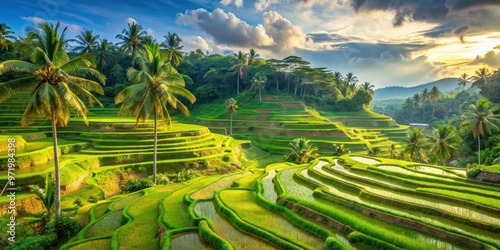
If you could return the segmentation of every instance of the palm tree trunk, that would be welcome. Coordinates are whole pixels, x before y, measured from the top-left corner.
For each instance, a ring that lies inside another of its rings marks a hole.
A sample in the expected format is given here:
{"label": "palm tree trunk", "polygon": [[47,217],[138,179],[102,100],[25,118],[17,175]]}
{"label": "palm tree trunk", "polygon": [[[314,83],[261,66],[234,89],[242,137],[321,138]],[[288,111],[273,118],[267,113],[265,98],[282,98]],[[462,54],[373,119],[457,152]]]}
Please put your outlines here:
{"label": "palm tree trunk", "polygon": [[275,80],[277,92],[279,95],[279,84],[277,79],[277,75],[275,72]]}
{"label": "palm tree trunk", "polygon": [[157,110],[156,105],[155,103],[154,110],[154,145],[153,164],[153,184],[156,185],[156,181],[157,165]]}
{"label": "palm tree trunk", "polygon": [[435,113],[436,101],[434,98],[434,102],[433,109],[432,118],[434,118]]}
{"label": "palm tree trunk", "polygon": [[259,89],[259,98],[260,102],[262,102],[261,93],[260,87]]}
{"label": "palm tree trunk", "polygon": [[230,133],[232,136],[233,131],[232,133],[233,129],[232,131],[232,125],[233,115],[231,112],[230,119]]}
{"label": "palm tree trunk", "polygon": [[480,161],[481,163],[480,158],[480,145],[481,147],[480,142],[480,136],[478,132],[478,164],[480,165],[481,164]]}
{"label": "palm tree trunk", "polygon": [[240,78],[238,73],[237,78],[237,95],[239,95],[239,78]]}
{"label": "palm tree trunk", "polygon": [[60,171],[59,167],[58,146],[57,140],[56,121],[56,117],[54,112],[52,115],[52,129],[53,145],[54,151],[55,181],[55,203],[56,217],[60,217],[61,216],[60,197]]}

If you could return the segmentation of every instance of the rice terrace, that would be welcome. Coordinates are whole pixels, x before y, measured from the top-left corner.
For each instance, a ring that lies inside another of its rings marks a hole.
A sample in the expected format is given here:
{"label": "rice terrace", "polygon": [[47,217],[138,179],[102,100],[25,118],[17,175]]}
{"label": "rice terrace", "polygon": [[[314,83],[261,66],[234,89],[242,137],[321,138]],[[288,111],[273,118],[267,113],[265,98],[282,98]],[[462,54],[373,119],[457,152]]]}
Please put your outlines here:
{"label": "rice terrace", "polygon": [[405,249],[500,249],[500,29],[478,14],[487,12],[499,20],[500,4],[487,1],[434,1],[431,7],[419,2],[387,4],[383,1],[256,1],[154,1],[144,4],[115,1],[38,1],[13,1],[6,4],[9,10],[0,10],[0,249],[29,249],[95,250],[106,249]]}

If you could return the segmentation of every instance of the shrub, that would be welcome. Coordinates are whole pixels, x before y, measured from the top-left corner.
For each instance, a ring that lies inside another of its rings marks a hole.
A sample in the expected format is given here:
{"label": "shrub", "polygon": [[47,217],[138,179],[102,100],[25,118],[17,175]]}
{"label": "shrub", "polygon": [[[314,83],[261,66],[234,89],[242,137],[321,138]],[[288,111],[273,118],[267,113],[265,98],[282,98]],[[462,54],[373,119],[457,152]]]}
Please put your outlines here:
{"label": "shrub", "polygon": [[87,202],[92,203],[98,203],[96,202],[100,199],[99,198],[93,195],[89,197],[87,201]]}
{"label": "shrub", "polygon": [[227,162],[231,161],[230,160],[230,156],[229,155],[225,155],[222,157],[222,161]]}
{"label": "shrub", "polygon": [[183,168],[179,173],[178,171],[177,178],[177,182],[184,182],[194,178],[198,176],[198,171],[191,169]]}
{"label": "shrub", "polygon": [[74,198],[73,204],[78,208],[82,207],[83,206],[83,202],[82,201],[80,198],[76,198],[75,200]]}
{"label": "shrub", "polygon": [[477,164],[473,164],[471,167],[471,168],[468,169],[466,173],[468,178],[474,179],[479,175],[481,168],[481,166]]}
{"label": "shrub", "polygon": [[249,128],[248,126],[248,131],[252,131],[255,130],[256,127],[254,126],[250,126]]}
{"label": "shrub", "polygon": [[[172,182],[169,177],[165,174],[157,174],[157,185],[167,185],[172,183]],[[152,181],[152,177],[150,177],[151,179]]]}
{"label": "shrub", "polygon": [[122,187],[122,191],[125,193],[129,193],[141,190],[147,188],[148,188],[153,186],[153,182],[149,179],[139,179],[135,180],[130,180],[126,182],[126,184]]}

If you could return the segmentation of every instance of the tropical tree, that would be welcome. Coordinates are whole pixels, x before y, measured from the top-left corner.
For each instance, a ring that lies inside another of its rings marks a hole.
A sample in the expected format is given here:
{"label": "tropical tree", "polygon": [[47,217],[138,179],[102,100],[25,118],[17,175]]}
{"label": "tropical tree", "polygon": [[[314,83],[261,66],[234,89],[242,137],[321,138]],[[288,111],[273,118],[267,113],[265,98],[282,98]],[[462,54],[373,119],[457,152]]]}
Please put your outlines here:
{"label": "tropical tree", "polygon": [[10,30],[12,29],[4,23],[0,23],[0,51],[9,49],[8,48],[8,42],[10,41],[9,39],[13,40],[16,38],[11,34],[14,34],[14,32]]}
{"label": "tropical tree", "polygon": [[420,93],[415,93],[412,98],[412,102],[414,106],[414,107],[418,107],[422,100],[422,97]]}
{"label": "tropical tree", "polygon": [[315,159],[319,156],[318,153],[318,148],[316,147],[312,147],[309,140],[303,137],[299,138],[294,139],[292,143],[289,143],[289,148],[290,146],[291,153],[286,160],[287,161],[291,161],[299,164],[303,164],[308,162],[311,160]]}
{"label": "tropical tree", "polygon": [[367,155],[372,156],[379,156],[379,155],[381,151],[380,147],[367,147]]}
{"label": "tropical tree", "polygon": [[454,155],[458,153],[458,148],[462,141],[461,137],[456,133],[456,129],[454,127],[447,125],[443,125],[434,130],[433,128],[432,135],[430,138],[430,153],[438,158],[440,165],[446,165],[447,160]]}
{"label": "tropical tree", "polygon": [[358,78],[356,76],[355,77],[353,73],[349,72],[350,73],[347,73],[344,79],[343,87],[345,94],[344,92],[344,96],[352,96],[355,91],[356,87],[359,82]]}
{"label": "tropical tree", "polygon": [[394,157],[396,153],[396,145],[395,143],[391,143],[389,147],[390,153],[390,157],[391,159],[394,158]]}
{"label": "tropical tree", "polygon": [[483,67],[475,71],[475,75],[470,77],[471,84],[471,88],[473,87],[477,87],[479,88],[483,86],[487,82],[487,78],[491,75],[488,69],[489,68]]}
{"label": "tropical tree", "polygon": [[429,139],[424,136],[424,129],[419,129],[415,127],[411,130],[409,130],[407,134],[407,138],[402,141],[405,146],[403,153],[409,155],[411,160],[416,161],[421,160],[425,162],[427,161],[427,157],[426,150],[428,146],[427,141]]}
{"label": "tropical tree", "polygon": [[429,97],[432,101],[433,99],[433,110],[432,117],[433,119],[435,115],[436,101],[438,99],[441,97],[441,93],[438,88],[437,86],[433,86],[429,93]]}
{"label": "tropical tree", "polygon": [[195,96],[185,88],[185,83],[181,75],[172,67],[168,61],[167,55],[160,50],[160,44],[146,44],[144,49],[139,51],[133,60],[133,63],[138,65],[140,69],[130,68],[127,71],[127,77],[132,84],[117,94],[115,98],[115,103],[118,104],[122,103],[119,113],[120,115],[127,114],[136,116],[136,127],[140,121],[146,122],[152,113],[154,121],[154,142],[153,165],[153,183],[156,184],[157,162],[157,121],[159,116],[166,125],[171,129],[172,123],[168,108],[171,107],[180,111],[186,116],[189,116],[189,110],[176,96],[181,96],[193,104],[196,100]]}
{"label": "tropical tree", "polygon": [[180,43],[182,41],[176,33],[172,33],[171,35],[170,31],[167,36],[164,36],[166,40],[165,41],[162,45],[166,50],[167,54],[168,62],[173,65],[177,67],[184,58],[182,51],[182,50],[184,46],[181,46]]}
{"label": "tropical tree", "polygon": [[351,152],[350,150],[344,147],[344,144],[338,144],[340,145],[334,144],[332,144],[333,150],[333,156],[340,156],[346,154],[350,154]]}
{"label": "tropical tree", "polygon": [[425,120],[425,106],[427,102],[430,98],[430,93],[426,87],[422,92],[421,95],[420,95],[423,107],[423,117]]}
{"label": "tropical tree", "polygon": [[251,66],[260,55],[258,54],[257,53],[255,49],[251,48],[248,54],[248,61]]}
{"label": "tropical tree", "polygon": [[369,82],[364,82],[360,87],[373,95],[374,93],[374,85],[373,85]]}
{"label": "tropical tree", "polygon": [[63,127],[67,125],[72,113],[82,116],[84,121],[88,125],[87,115],[88,111],[85,104],[79,97],[87,98],[87,103],[91,106],[96,103],[102,106],[98,100],[90,92],[95,92],[102,95],[104,91],[98,82],[83,77],[90,76],[96,78],[100,83],[105,84],[105,77],[95,69],[94,57],[90,54],[84,54],[70,60],[64,50],[66,28],[59,32],[60,23],[55,24],[40,23],[37,28],[27,28],[28,35],[33,37],[35,48],[32,55],[32,63],[18,60],[10,60],[0,63],[0,75],[9,71],[24,72],[28,74],[6,82],[0,85],[3,89],[0,93],[0,101],[6,100],[16,91],[32,90],[27,106],[21,120],[21,125],[26,126],[30,125],[40,118],[51,119],[54,153],[56,216],[60,217],[60,182],[59,159],[57,139],[57,125]]}
{"label": "tropical tree", "polygon": [[147,32],[142,30],[142,26],[134,22],[128,24],[128,29],[123,29],[121,34],[116,35],[115,39],[116,38],[120,39],[121,41],[117,43],[123,51],[134,54],[138,51],[139,47],[143,42],[144,38],[147,34]]}
{"label": "tropical tree", "polygon": [[231,98],[227,100],[225,104],[225,108],[230,114],[230,134],[234,133],[233,132],[232,128],[233,114],[238,108],[237,101],[233,98]]}
{"label": "tropical tree", "polygon": [[460,77],[458,81],[458,84],[460,87],[461,85],[464,90],[465,88],[465,87],[469,81],[469,76],[465,73],[463,73]]}
{"label": "tropical tree", "polygon": [[102,73],[104,70],[108,65],[108,63],[113,54],[111,50],[111,46],[107,39],[101,39],[94,51],[94,54],[96,59],[97,69],[99,69]]}
{"label": "tropical tree", "polygon": [[236,74],[237,78],[237,95],[239,95],[239,90],[240,90],[239,86],[240,80],[241,78],[242,80],[246,73],[248,63],[246,55],[243,52],[239,51],[240,52],[234,54],[232,60],[232,66],[228,69]]}
{"label": "tropical tree", "polygon": [[481,139],[486,133],[492,135],[491,130],[499,131],[500,121],[500,115],[493,113],[497,110],[500,109],[500,105],[497,104],[490,107],[491,103],[485,99],[479,99],[477,105],[470,104],[468,110],[465,110],[462,115],[464,119],[460,125],[460,126],[469,130],[472,132],[474,139],[478,139],[478,164],[481,164],[480,156],[481,152]]}
{"label": "tropical tree", "polygon": [[41,186],[35,185],[30,185],[29,187],[30,191],[36,195],[43,204],[46,210],[46,211],[43,216],[42,223],[44,227],[47,223],[50,217],[55,200],[55,190],[54,183],[52,180],[50,175],[48,175],[45,179],[45,184],[44,188],[39,187]]}
{"label": "tropical tree", "polygon": [[82,54],[89,53],[93,52],[96,47],[98,46],[99,42],[99,35],[94,35],[92,30],[85,29],[78,35],[77,35],[76,39],[72,39],[68,41],[76,42],[78,45],[73,48],[73,51]]}
{"label": "tropical tree", "polygon": [[253,77],[251,83],[252,83],[251,88],[251,90],[257,89],[259,94],[259,98],[260,102],[262,102],[261,93],[264,88],[267,81],[267,77],[263,75],[259,72]]}

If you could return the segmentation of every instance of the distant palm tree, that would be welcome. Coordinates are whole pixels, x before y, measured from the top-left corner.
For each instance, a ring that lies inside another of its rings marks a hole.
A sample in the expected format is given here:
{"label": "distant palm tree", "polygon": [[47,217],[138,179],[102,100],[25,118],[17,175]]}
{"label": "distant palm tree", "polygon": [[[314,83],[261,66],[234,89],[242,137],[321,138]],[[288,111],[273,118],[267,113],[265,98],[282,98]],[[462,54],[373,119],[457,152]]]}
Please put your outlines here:
{"label": "distant palm tree", "polygon": [[341,73],[339,72],[334,72],[333,76],[333,80],[335,85],[338,90],[342,90],[343,84],[343,77]]}
{"label": "distant palm tree", "polygon": [[361,86],[361,88],[372,94],[374,94],[374,89],[373,91],[374,86],[375,85],[373,85],[369,82],[364,82]]}
{"label": "distant palm tree", "polygon": [[195,96],[185,88],[185,83],[182,77],[168,62],[166,54],[161,52],[159,44],[147,44],[134,58],[133,62],[139,66],[139,70],[131,67],[127,71],[127,78],[134,84],[126,88],[117,94],[115,98],[115,103],[118,104],[122,103],[119,113],[120,115],[127,114],[136,116],[136,127],[139,122],[148,120],[149,116],[153,113],[154,125],[154,143],[153,166],[153,183],[156,184],[156,174],[157,170],[156,166],[157,152],[157,117],[159,116],[167,126],[172,127],[171,117],[168,110],[169,106],[182,112],[185,116],[189,116],[189,110],[176,96],[181,96],[193,104],[196,100]]}
{"label": "distant palm tree", "polygon": [[344,147],[344,144],[340,144],[338,145],[336,144],[332,144],[333,150],[333,156],[340,156],[346,154],[350,154],[351,152],[350,150]]}
{"label": "distant palm tree", "polygon": [[421,94],[421,98],[423,106],[423,117],[425,120],[425,107],[426,103],[430,98],[430,93],[426,87],[422,92]]}
{"label": "distant palm tree", "polygon": [[414,107],[418,107],[422,100],[421,94],[419,93],[415,93],[413,96],[412,100]]}
{"label": "distant palm tree", "polygon": [[29,74],[8,81],[0,85],[5,91],[0,91],[0,101],[8,99],[13,92],[20,91],[33,90],[21,120],[21,126],[29,126],[41,117],[51,119],[54,154],[55,176],[55,190],[56,216],[60,217],[60,181],[59,160],[57,138],[57,125],[63,127],[68,124],[72,112],[83,117],[85,124],[89,125],[86,115],[88,111],[85,104],[78,96],[82,96],[87,99],[87,103],[91,106],[96,103],[102,106],[98,99],[91,94],[92,91],[103,95],[103,89],[98,82],[81,77],[81,75],[91,75],[101,83],[105,83],[105,77],[95,69],[94,57],[90,54],[85,54],[70,60],[64,50],[66,41],[64,36],[66,29],[59,33],[60,23],[55,24],[40,23],[37,28],[27,28],[28,36],[32,36],[35,47],[31,63],[17,60],[10,60],[0,63],[0,75],[9,71],[18,72],[24,72]]}
{"label": "distant palm tree", "polygon": [[391,159],[394,158],[396,151],[396,145],[395,143],[391,143],[389,147],[390,151],[390,157]]}
{"label": "distant palm tree", "polygon": [[356,87],[359,82],[358,78],[356,76],[355,77],[353,73],[349,72],[350,73],[347,73],[344,79],[344,86],[343,84],[344,92],[344,96],[352,96],[355,91]]}
{"label": "distant palm tree", "polygon": [[423,129],[419,129],[415,127],[411,130],[408,131],[408,135],[406,139],[403,140],[403,144],[405,145],[404,152],[407,155],[409,155],[411,160],[416,161],[422,160],[422,161],[426,162],[427,160],[427,155],[425,150],[426,150],[428,146],[427,141],[428,140],[424,135],[424,131]]}
{"label": "distant palm tree", "polygon": [[230,111],[230,134],[234,133],[233,132],[232,128],[233,118],[233,114],[238,108],[237,102],[234,98],[229,98],[225,104],[225,108],[229,113]]}
{"label": "distant palm tree", "polygon": [[8,43],[9,39],[14,40],[15,40],[15,37],[11,34],[14,34],[14,32],[10,30],[12,29],[4,23],[0,23],[0,51],[9,49],[8,48]]}
{"label": "distant palm tree", "polygon": [[68,41],[76,42],[78,45],[73,48],[73,51],[82,54],[89,53],[93,52],[96,47],[98,46],[99,42],[99,35],[94,35],[92,30],[85,29],[78,35],[77,35],[76,39],[72,39]]}
{"label": "distant palm tree", "polygon": [[290,146],[291,153],[286,160],[287,161],[291,161],[299,164],[303,164],[309,162],[309,161],[317,158],[318,156],[318,149],[317,147],[313,147],[310,143],[310,141],[303,137],[299,138],[294,139],[292,143],[289,143],[289,148]]}
{"label": "distant palm tree", "polygon": [[460,125],[461,127],[466,128],[472,132],[474,138],[477,138],[478,142],[478,164],[481,164],[480,157],[480,138],[487,133],[491,135],[491,130],[499,131],[500,121],[500,115],[493,113],[497,110],[500,109],[500,105],[497,104],[491,107],[490,106],[491,103],[485,99],[479,99],[477,105],[471,104],[469,105],[469,109],[463,112],[462,116],[464,120]]}
{"label": "distant palm tree", "polygon": [[441,93],[438,88],[437,86],[433,86],[429,94],[430,99],[434,100],[433,101],[433,110],[432,117],[433,119],[435,115],[436,101],[438,99],[441,97]]}
{"label": "distant palm tree", "polygon": [[458,85],[463,87],[464,90],[465,88],[465,87],[469,81],[469,76],[465,73],[463,73],[460,77],[458,83]]}
{"label": "distant palm tree", "polygon": [[239,51],[240,52],[233,54],[232,64],[231,68],[229,70],[234,72],[236,74],[237,78],[237,94],[238,96],[240,91],[239,85],[240,80],[241,78],[242,80],[246,73],[248,63],[246,55],[243,52]]}
{"label": "distant palm tree", "polygon": [[381,151],[380,147],[367,147],[367,155],[372,156],[379,156],[379,155]]}
{"label": "distant palm tree", "polygon": [[447,160],[454,155],[458,153],[458,148],[462,141],[461,137],[457,134],[455,128],[451,126],[447,125],[443,125],[436,129],[433,129],[432,134],[430,138],[431,149],[430,151],[431,155],[435,155],[439,159],[440,165],[446,165]]}
{"label": "distant palm tree", "polygon": [[471,83],[471,88],[474,87],[481,87],[487,82],[487,78],[491,75],[488,69],[489,68],[483,67],[475,71],[475,75],[470,77]]}
{"label": "distant palm tree", "polygon": [[94,51],[95,59],[96,57],[97,68],[102,72],[108,65],[108,63],[113,54],[111,50],[111,46],[107,39],[101,39],[99,44],[97,46]]}
{"label": "distant palm tree", "polygon": [[262,103],[261,92],[264,88],[267,81],[267,77],[263,75],[259,72],[253,77],[251,83],[252,83],[251,88],[252,90],[257,89],[259,94],[259,99]]}
{"label": "distant palm tree", "polygon": [[258,54],[257,53],[255,49],[251,48],[248,55],[248,60],[250,65],[252,65],[255,61],[260,55]]}
{"label": "distant palm tree", "polygon": [[182,50],[184,46],[181,46],[180,43],[182,41],[176,33],[171,34],[170,31],[167,36],[164,36],[166,40],[165,41],[162,45],[165,49],[166,48],[168,60],[172,65],[178,66],[180,63],[184,58],[182,51]]}
{"label": "distant palm tree", "polygon": [[139,47],[143,42],[144,38],[147,34],[147,32],[142,30],[142,26],[137,24],[138,23],[133,22],[128,24],[128,29],[123,29],[121,34],[116,35],[115,39],[116,38],[120,39],[121,41],[117,43],[124,52],[126,52],[134,54],[138,51]]}

